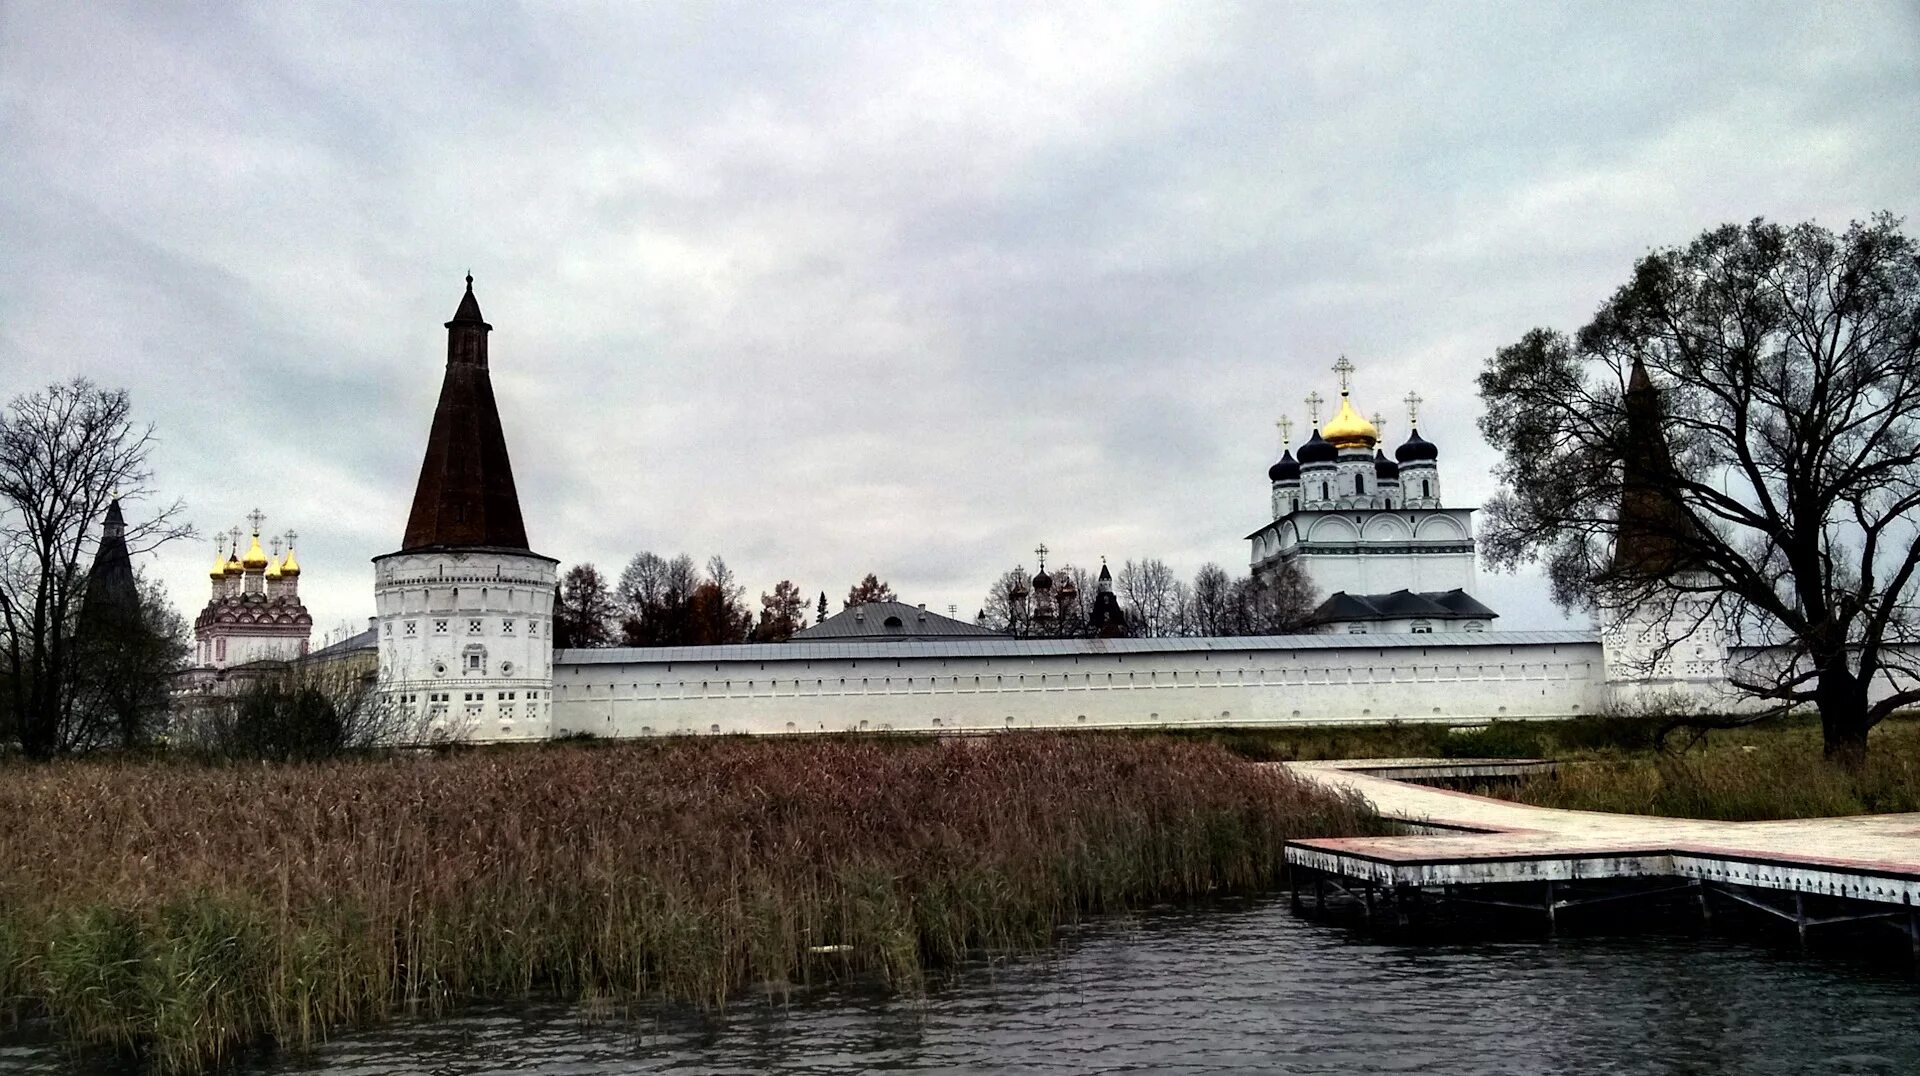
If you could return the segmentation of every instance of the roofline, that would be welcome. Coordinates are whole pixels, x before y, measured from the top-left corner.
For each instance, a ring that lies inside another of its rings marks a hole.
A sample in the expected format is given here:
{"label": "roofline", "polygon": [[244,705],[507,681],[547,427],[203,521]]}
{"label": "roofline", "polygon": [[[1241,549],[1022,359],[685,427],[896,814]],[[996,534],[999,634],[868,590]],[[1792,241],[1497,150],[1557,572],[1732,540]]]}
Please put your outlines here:
{"label": "roofline", "polygon": [[458,546],[434,545],[402,549],[372,557],[371,561],[376,564],[385,559],[398,556],[425,553],[487,553],[508,554],[546,561],[557,566],[561,563],[559,559],[532,552],[528,549],[497,546]]}
{"label": "roofline", "polygon": [[1142,639],[1054,639],[958,638],[872,642],[831,640],[696,647],[595,648],[554,651],[554,666],[632,663],[686,663],[761,662],[938,657],[964,658],[991,657],[1106,656],[1132,654],[1257,651],[1262,650],[1369,650],[1471,646],[1599,645],[1600,633],[1589,630],[1370,635],[1323,634],[1205,638]]}

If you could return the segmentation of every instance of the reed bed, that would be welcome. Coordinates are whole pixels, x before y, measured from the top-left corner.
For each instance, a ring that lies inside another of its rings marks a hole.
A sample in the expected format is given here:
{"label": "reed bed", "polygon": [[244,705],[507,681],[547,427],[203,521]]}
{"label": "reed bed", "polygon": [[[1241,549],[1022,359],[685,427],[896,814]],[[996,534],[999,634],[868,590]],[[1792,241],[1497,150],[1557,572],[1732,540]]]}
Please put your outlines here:
{"label": "reed bed", "polygon": [[1556,776],[1537,777],[1507,788],[1492,788],[1493,794],[1537,805],[1622,813],[1742,821],[1920,811],[1920,722],[1904,718],[1885,722],[1871,734],[1866,766],[1857,773],[1823,760],[1818,724],[1798,718],[1748,728],[1717,731],[1686,747],[1687,735],[1676,734],[1662,751],[1649,746],[1628,750],[1606,749],[1571,754]]}
{"label": "reed bed", "polygon": [[44,1014],[69,1041],[145,1052],[167,1070],[194,1070],[262,1038],[296,1046],[404,1011],[436,1014],[464,1000],[550,993],[631,1003],[670,1001],[709,1007],[841,976],[877,976],[902,989],[918,986],[925,970],[983,952],[1045,946],[1061,922],[1130,904],[1275,885],[1284,838],[1378,831],[1364,802],[1336,799],[1209,745],[1048,736],[1010,736],[954,742],[696,740],[661,744],[581,745],[290,766],[198,767],[160,763],[79,763],[0,770],[0,1012]]}

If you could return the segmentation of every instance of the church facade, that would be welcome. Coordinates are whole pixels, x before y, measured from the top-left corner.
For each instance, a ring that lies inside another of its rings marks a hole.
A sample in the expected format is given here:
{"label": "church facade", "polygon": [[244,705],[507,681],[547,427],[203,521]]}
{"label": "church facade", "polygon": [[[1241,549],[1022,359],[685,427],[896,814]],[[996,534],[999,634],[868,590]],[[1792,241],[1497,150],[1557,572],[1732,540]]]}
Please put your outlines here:
{"label": "church facade", "polygon": [[1253,578],[1268,583],[1286,569],[1299,570],[1324,598],[1316,619],[1330,632],[1355,634],[1404,632],[1421,634],[1489,630],[1496,614],[1472,597],[1477,575],[1471,509],[1442,505],[1437,446],[1420,437],[1417,423],[1419,396],[1407,395],[1410,435],[1390,459],[1384,454],[1380,416],[1368,421],[1355,410],[1349,395],[1353,365],[1343,357],[1333,366],[1341,381],[1338,411],[1323,427],[1319,422],[1320,395],[1306,397],[1312,432],[1295,457],[1288,442],[1291,419],[1281,419],[1282,454],[1269,470],[1271,520],[1247,536]]}
{"label": "church facade", "polygon": [[1287,447],[1269,474],[1272,520],[1249,536],[1256,574],[1294,564],[1328,594],[1322,617],[1331,630],[1312,635],[1211,639],[908,638],[904,612],[899,639],[554,651],[551,639],[558,561],[533,551],[523,522],[489,372],[488,333],[470,278],[451,322],[441,392],[401,545],[375,560],[379,682],[386,697],[438,733],[485,741],[524,741],[579,734],[613,737],[887,731],[946,733],[1041,728],[1209,727],[1567,717],[1655,691],[1674,691],[1725,706],[1728,664],[1752,658],[1720,643],[1703,643],[1699,653],[1644,660],[1673,629],[1673,614],[1642,606],[1603,631],[1502,632],[1470,593],[1475,578],[1471,510],[1442,505],[1436,447],[1412,431],[1389,461],[1381,447],[1380,422],[1362,419],[1351,403],[1344,359],[1339,411],[1294,454]]}

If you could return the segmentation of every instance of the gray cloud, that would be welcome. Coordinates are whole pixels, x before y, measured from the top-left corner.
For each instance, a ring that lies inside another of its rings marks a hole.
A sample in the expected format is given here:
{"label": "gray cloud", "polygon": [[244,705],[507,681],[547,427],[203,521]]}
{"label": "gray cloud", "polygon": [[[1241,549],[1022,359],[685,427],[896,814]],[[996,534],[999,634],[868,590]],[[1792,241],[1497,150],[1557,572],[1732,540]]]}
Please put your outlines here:
{"label": "gray cloud", "polygon": [[[1355,400],[1405,434],[1398,398],[1417,387],[1453,504],[1489,496],[1494,458],[1476,439],[1472,377],[1484,356],[1535,324],[1576,327],[1648,248],[1754,215],[1840,224],[1884,207],[1920,221],[1920,22],[1909,5],[1624,9],[1615,6],[829,5],[131,7],[14,4],[0,16],[0,388],[9,394],[78,373],[128,387],[165,438],[160,475],[210,531],[257,505],[303,534],[304,587],[323,629],[370,611],[371,558],[397,543],[438,384],[442,328],[470,266],[494,334],[496,379],[533,541],[544,553],[614,568],[636,549],[723,553],[756,593],[784,577],[833,597],[873,569],[910,599],[974,609],[993,576],[1043,540],[1074,563],[1158,554],[1188,574],[1206,560],[1242,565],[1245,534],[1264,518],[1274,419],[1333,382],[1326,367],[1343,352],[1360,366]],[[1555,622],[1535,579],[1482,584],[1514,627]],[[198,606],[210,546],[156,562],[183,607]]]}

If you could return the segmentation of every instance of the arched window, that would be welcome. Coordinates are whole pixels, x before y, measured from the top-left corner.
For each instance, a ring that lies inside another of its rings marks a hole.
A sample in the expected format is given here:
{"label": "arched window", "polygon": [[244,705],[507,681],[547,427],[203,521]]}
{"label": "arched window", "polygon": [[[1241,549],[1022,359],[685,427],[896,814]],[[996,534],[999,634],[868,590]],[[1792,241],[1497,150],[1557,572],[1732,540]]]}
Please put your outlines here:
{"label": "arched window", "polygon": [[1324,500],[1329,499],[1329,486],[1327,482],[1323,481],[1321,484],[1321,499]]}
{"label": "arched window", "polygon": [[1411,624],[1410,633],[1415,634],[1429,634],[1433,633],[1433,628],[1431,622],[1424,620],[1416,620]]}
{"label": "arched window", "polygon": [[1430,481],[1422,479],[1422,498],[1431,498],[1430,485]]}
{"label": "arched window", "polygon": [[1364,495],[1366,493],[1364,475],[1355,474],[1356,486],[1355,490],[1356,494]]}
{"label": "arched window", "polygon": [[901,618],[897,616],[887,616],[883,622],[883,625],[888,628],[899,628],[903,626]]}

